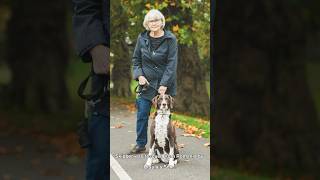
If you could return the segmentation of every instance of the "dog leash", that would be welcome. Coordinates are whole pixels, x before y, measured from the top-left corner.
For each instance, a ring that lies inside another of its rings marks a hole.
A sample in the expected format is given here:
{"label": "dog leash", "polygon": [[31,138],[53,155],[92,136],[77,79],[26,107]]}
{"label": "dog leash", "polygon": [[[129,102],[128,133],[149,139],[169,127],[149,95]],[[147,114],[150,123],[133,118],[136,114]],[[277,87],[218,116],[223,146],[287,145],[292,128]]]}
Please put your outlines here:
{"label": "dog leash", "polygon": [[[77,92],[80,97],[88,102],[88,104],[92,105],[93,106],[98,103],[101,102],[101,97],[102,99],[104,95],[107,90],[107,86],[102,86],[98,91],[94,91],[97,93],[89,94],[84,94],[84,92],[87,86],[89,80],[94,74],[94,72],[92,70],[87,77],[81,82],[78,88],[78,90]],[[108,82],[107,84],[109,84]]]}
{"label": "dog leash", "polygon": [[142,92],[142,91],[146,91],[149,85],[147,82],[146,84],[142,85],[138,84],[135,88],[134,90],[136,94],[140,95]]}

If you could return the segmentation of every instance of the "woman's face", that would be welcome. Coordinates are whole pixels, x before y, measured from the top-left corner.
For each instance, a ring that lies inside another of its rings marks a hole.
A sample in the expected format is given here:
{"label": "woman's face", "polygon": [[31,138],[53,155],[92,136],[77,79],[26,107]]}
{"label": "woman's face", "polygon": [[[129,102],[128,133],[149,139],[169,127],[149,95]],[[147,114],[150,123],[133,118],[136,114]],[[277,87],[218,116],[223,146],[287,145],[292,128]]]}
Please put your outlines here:
{"label": "woman's face", "polygon": [[155,32],[161,29],[162,23],[161,19],[154,18],[156,19],[153,19],[148,22],[148,26],[150,30],[151,31]]}

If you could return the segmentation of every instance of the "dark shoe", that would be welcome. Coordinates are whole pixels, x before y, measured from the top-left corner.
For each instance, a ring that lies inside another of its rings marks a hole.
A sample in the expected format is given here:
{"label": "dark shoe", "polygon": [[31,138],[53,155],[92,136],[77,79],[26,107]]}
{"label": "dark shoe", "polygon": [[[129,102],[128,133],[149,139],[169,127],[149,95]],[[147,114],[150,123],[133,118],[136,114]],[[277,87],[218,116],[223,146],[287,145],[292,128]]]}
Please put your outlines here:
{"label": "dark shoe", "polygon": [[146,148],[144,147],[140,147],[137,145],[135,145],[131,150],[129,153],[130,154],[136,154],[145,152]]}

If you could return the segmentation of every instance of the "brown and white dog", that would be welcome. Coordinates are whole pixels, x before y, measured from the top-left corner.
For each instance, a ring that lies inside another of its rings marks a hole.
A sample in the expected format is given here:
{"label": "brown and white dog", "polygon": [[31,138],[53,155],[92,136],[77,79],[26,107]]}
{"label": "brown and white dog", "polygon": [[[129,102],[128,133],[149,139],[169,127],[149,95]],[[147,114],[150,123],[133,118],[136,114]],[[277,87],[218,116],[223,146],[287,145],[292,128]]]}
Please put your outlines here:
{"label": "brown and white dog", "polygon": [[156,109],[155,115],[150,127],[151,140],[150,141],[150,147],[147,161],[144,166],[145,169],[150,168],[153,164],[161,162],[167,163],[169,168],[173,168],[177,164],[179,151],[178,150],[178,145],[177,147],[175,128],[171,120],[171,110],[173,107],[173,98],[169,95],[163,94],[165,95],[159,95],[154,97],[152,101]]}

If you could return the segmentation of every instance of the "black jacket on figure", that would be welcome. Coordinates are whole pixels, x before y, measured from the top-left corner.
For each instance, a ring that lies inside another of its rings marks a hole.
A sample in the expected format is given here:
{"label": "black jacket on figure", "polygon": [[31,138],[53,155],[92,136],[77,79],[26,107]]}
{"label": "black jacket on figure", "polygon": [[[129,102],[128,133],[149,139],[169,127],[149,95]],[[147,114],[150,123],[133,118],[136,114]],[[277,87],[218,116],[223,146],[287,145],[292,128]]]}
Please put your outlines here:
{"label": "black jacket on figure", "polygon": [[73,0],[74,7],[73,26],[75,36],[76,50],[79,56],[83,58],[81,59],[86,62],[90,62],[92,60],[89,51],[98,44],[103,44],[110,48],[110,41],[109,43],[110,38],[109,25],[110,25],[109,18],[110,15],[109,10],[110,5],[109,0]]}
{"label": "black jacket on figure", "polygon": [[138,37],[132,59],[133,65],[133,79],[138,80],[138,77],[142,75],[147,79],[150,84],[146,91],[142,91],[140,97],[150,100],[157,95],[158,88],[161,86],[166,86],[167,88],[166,94],[168,94],[172,96],[176,96],[177,87],[176,76],[178,60],[177,61],[178,53],[178,49],[177,40],[174,34],[168,30],[165,30],[164,37],[160,45],[156,50],[152,50],[149,35],[150,31],[146,31],[140,34]]}
{"label": "black jacket on figure", "polygon": [[[74,9],[73,22],[73,28],[75,36],[75,45],[77,53],[81,58],[85,62],[92,62],[92,58],[90,54],[90,50],[96,46],[100,44],[110,47],[110,39],[109,24],[110,11],[109,9],[110,5],[109,0],[72,0]],[[94,74],[92,78],[92,93],[94,94],[103,87],[107,87],[109,79],[109,75],[100,75]],[[109,110],[108,103],[109,92],[107,92],[106,96],[103,102],[98,104],[94,111],[107,115]]]}

